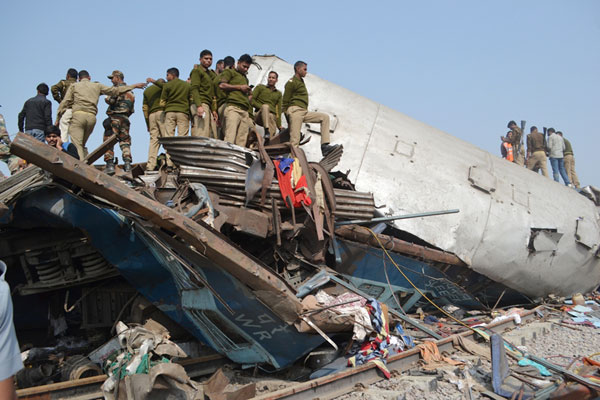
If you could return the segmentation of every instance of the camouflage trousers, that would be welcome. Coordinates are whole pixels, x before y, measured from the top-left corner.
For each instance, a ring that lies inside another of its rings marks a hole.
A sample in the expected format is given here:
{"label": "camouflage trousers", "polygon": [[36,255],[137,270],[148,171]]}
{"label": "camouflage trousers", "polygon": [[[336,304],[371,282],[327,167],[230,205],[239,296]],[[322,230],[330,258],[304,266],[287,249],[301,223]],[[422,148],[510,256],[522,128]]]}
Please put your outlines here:
{"label": "camouflage trousers", "polygon": [[[112,134],[116,134],[117,139],[122,153],[122,158],[124,162],[132,162],[131,149],[131,138],[129,132],[130,126],[130,122],[128,117],[124,115],[111,115],[110,117],[104,120],[103,125],[105,129],[103,141],[106,141]],[[114,151],[112,146],[111,148],[107,150],[104,156],[104,161],[106,162],[114,159]]]}
{"label": "camouflage trousers", "polygon": [[13,174],[17,171],[18,167],[19,158],[12,154],[10,152],[9,146],[4,143],[5,142],[0,141],[0,160],[6,163],[11,174]]}

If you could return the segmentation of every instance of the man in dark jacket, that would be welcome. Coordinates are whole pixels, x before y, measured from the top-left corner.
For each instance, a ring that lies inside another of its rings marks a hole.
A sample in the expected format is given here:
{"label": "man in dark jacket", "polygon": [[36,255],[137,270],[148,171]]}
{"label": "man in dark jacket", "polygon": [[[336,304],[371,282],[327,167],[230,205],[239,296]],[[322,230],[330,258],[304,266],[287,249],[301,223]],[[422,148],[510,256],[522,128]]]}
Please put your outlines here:
{"label": "man in dark jacket", "polygon": [[25,102],[22,110],[18,116],[18,127],[20,131],[30,135],[39,141],[44,142],[45,130],[52,125],[51,108],[51,103],[46,97],[49,92],[49,87],[44,83],[42,83],[37,86],[37,95],[29,99]]}

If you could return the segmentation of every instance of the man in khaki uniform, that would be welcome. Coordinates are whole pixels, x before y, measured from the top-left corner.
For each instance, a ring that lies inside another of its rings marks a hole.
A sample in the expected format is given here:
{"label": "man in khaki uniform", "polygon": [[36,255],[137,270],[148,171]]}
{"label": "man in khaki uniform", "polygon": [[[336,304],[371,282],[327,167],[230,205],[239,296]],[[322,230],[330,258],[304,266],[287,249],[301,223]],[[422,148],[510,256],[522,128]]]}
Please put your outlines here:
{"label": "man in khaki uniform", "polygon": [[530,134],[527,135],[527,168],[537,173],[541,168],[542,174],[546,177],[548,177],[547,164],[547,160],[545,150],[544,138],[542,134],[538,132],[537,127],[533,126],[530,129]]}
{"label": "man in khaki uniform", "polygon": [[564,140],[565,145],[564,156],[564,166],[570,181],[576,188],[580,188],[580,183],[577,175],[575,169],[575,164],[574,155],[571,143],[568,139],[564,138],[562,132],[557,132]]}
{"label": "man in khaki uniform", "polygon": [[278,73],[272,70],[268,75],[267,85],[257,85],[252,94],[252,105],[255,109],[256,113],[254,119],[257,124],[265,128],[265,134],[264,138],[267,142],[271,136],[276,134],[277,129],[281,129],[282,94],[275,86],[278,80]]}
{"label": "man in khaki uniform", "polygon": [[225,127],[224,126],[224,111],[226,104],[227,97],[227,93],[219,87],[220,83],[220,76],[222,72],[228,69],[233,69],[235,66],[235,59],[231,56],[226,56],[223,61],[223,68],[213,79],[213,88],[215,96],[213,102],[213,106],[217,111],[217,138],[222,139],[224,138]]}
{"label": "man in khaki uniform", "polygon": [[69,131],[72,143],[76,146],[81,161],[87,156],[88,152],[85,145],[94,128],[96,121],[97,110],[97,105],[100,95],[118,95],[134,89],[139,89],[144,87],[146,83],[138,83],[133,85],[115,86],[110,87],[97,82],[91,82],[89,73],[84,69],[79,72],[79,82],[71,84],[63,100],[59,106],[58,113],[59,120],[68,108],[72,108],[73,114]]}
{"label": "man in khaki uniform", "polygon": [[158,139],[161,137],[166,136],[164,123],[160,120],[160,116],[164,110],[164,108],[160,106],[160,99],[162,92],[162,88],[165,83],[164,79],[155,80],[149,77],[146,82],[154,84],[144,90],[143,97],[143,111],[146,123],[150,136],[148,158],[146,166],[146,171],[153,171],[157,165],[157,156],[160,145]]}
{"label": "man in khaki uniform", "polygon": [[[53,97],[55,101],[60,104],[65,97],[67,91],[70,85],[77,82],[78,73],[76,69],[70,68],[67,72],[66,79],[60,81],[56,84],[51,87],[51,92]],[[68,132],[69,126],[72,116],[72,109],[67,109],[62,116],[59,123],[59,127],[61,132],[61,140],[64,142],[69,142],[69,137]]]}
{"label": "man in khaki uniform", "polygon": [[216,108],[213,109],[215,96],[213,82],[217,75],[209,68],[212,64],[212,53],[208,50],[203,50],[200,54],[200,65],[198,65],[190,72],[191,95],[196,108],[193,113],[194,119],[194,126],[192,130],[192,136],[210,137],[217,138],[217,131],[216,127],[217,119],[217,115]]}
{"label": "man in khaki uniform", "polygon": [[321,127],[321,151],[324,156],[340,145],[330,145],[330,122],[329,115],[324,113],[308,111],[308,92],[303,78],[307,75],[307,64],[302,61],[297,61],[294,65],[295,75],[286,83],[283,98],[283,111],[287,116],[289,124],[290,136],[290,141],[293,146],[298,146],[300,142],[300,132],[302,123],[305,122],[319,123]]}
{"label": "man in khaki uniform", "polygon": [[252,89],[249,85],[248,79],[246,75],[252,62],[251,56],[247,54],[243,54],[238,60],[236,69],[225,69],[219,76],[220,83],[218,87],[227,93],[226,105],[224,111],[225,136],[224,140],[237,145],[245,147],[247,142],[249,127],[248,123],[249,119],[250,101],[248,96],[251,94]]}
{"label": "man in khaki uniform", "polygon": [[514,162],[523,167],[525,163],[525,153],[523,147],[522,149],[521,141],[523,134],[522,130],[517,126],[516,122],[511,120],[507,126],[513,132],[511,138],[509,140],[503,136],[500,138],[504,141],[508,141],[512,144],[514,151]]}
{"label": "man in khaki uniform", "polygon": [[[160,106],[164,107],[165,119],[165,131],[166,137],[173,137],[177,128],[178,136],[187,136],[189,133],[190,115],[189,117],[190,103],[190,84],[180,79],[179,78],[179,70],[173,67],[167,70],[166,78],[167,82],[163,87],[160,100]],[[171,169],[174,165],[169,156],[167,154],[167,166]]]}

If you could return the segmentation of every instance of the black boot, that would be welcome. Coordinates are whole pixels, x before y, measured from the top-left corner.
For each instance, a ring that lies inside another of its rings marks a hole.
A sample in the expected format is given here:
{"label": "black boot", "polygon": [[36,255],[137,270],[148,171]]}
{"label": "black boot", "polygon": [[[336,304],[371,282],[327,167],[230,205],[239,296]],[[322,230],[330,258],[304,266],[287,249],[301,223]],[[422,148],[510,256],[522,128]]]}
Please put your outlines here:
{"label": "black boot", "polygon": [[115,167],[114,160],[107,160],[106,162],[106,166],[104,172],[108,175],[114,175],[115,173]]}
{"label": "black boot", "polygon": [[270,133],[269,129],[265,128],[265,131],[263,139],[264,139],[264,144],[266,145],[270,140]]}
{"label": "black boot", "polygon": [[127,160],[124,160],[123,171],[126,172],[130,172],[131,170],[131,161]]}
{"label": "black boot", "polygon": [[321,150],[323,157],[324,157],[331,152],[336,149],[340,147],[340,145],[339,144],[331,145],[328,143],[323,143],[325,144],[321,144]]}

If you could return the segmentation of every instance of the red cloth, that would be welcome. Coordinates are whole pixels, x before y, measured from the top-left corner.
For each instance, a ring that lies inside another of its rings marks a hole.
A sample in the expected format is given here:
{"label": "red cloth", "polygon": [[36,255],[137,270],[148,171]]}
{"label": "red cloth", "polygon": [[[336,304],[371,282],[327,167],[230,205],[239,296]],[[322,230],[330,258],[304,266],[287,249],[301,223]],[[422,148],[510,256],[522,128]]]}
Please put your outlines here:
{"label": "red cloth", "polygon": [[295,188],[292,185],[292,179],[293,163],[285,174],[279,169],[279,160],[273,160],[274,163],[281,194],[287,207],[290,207],[287,201],[287,197],[290,197],[294,208],[299,208],[303,203],[308,206],[312,204],[312,200],[308,195],[308,188],[306,183],[306,179],[304,175],[299,179]]}

